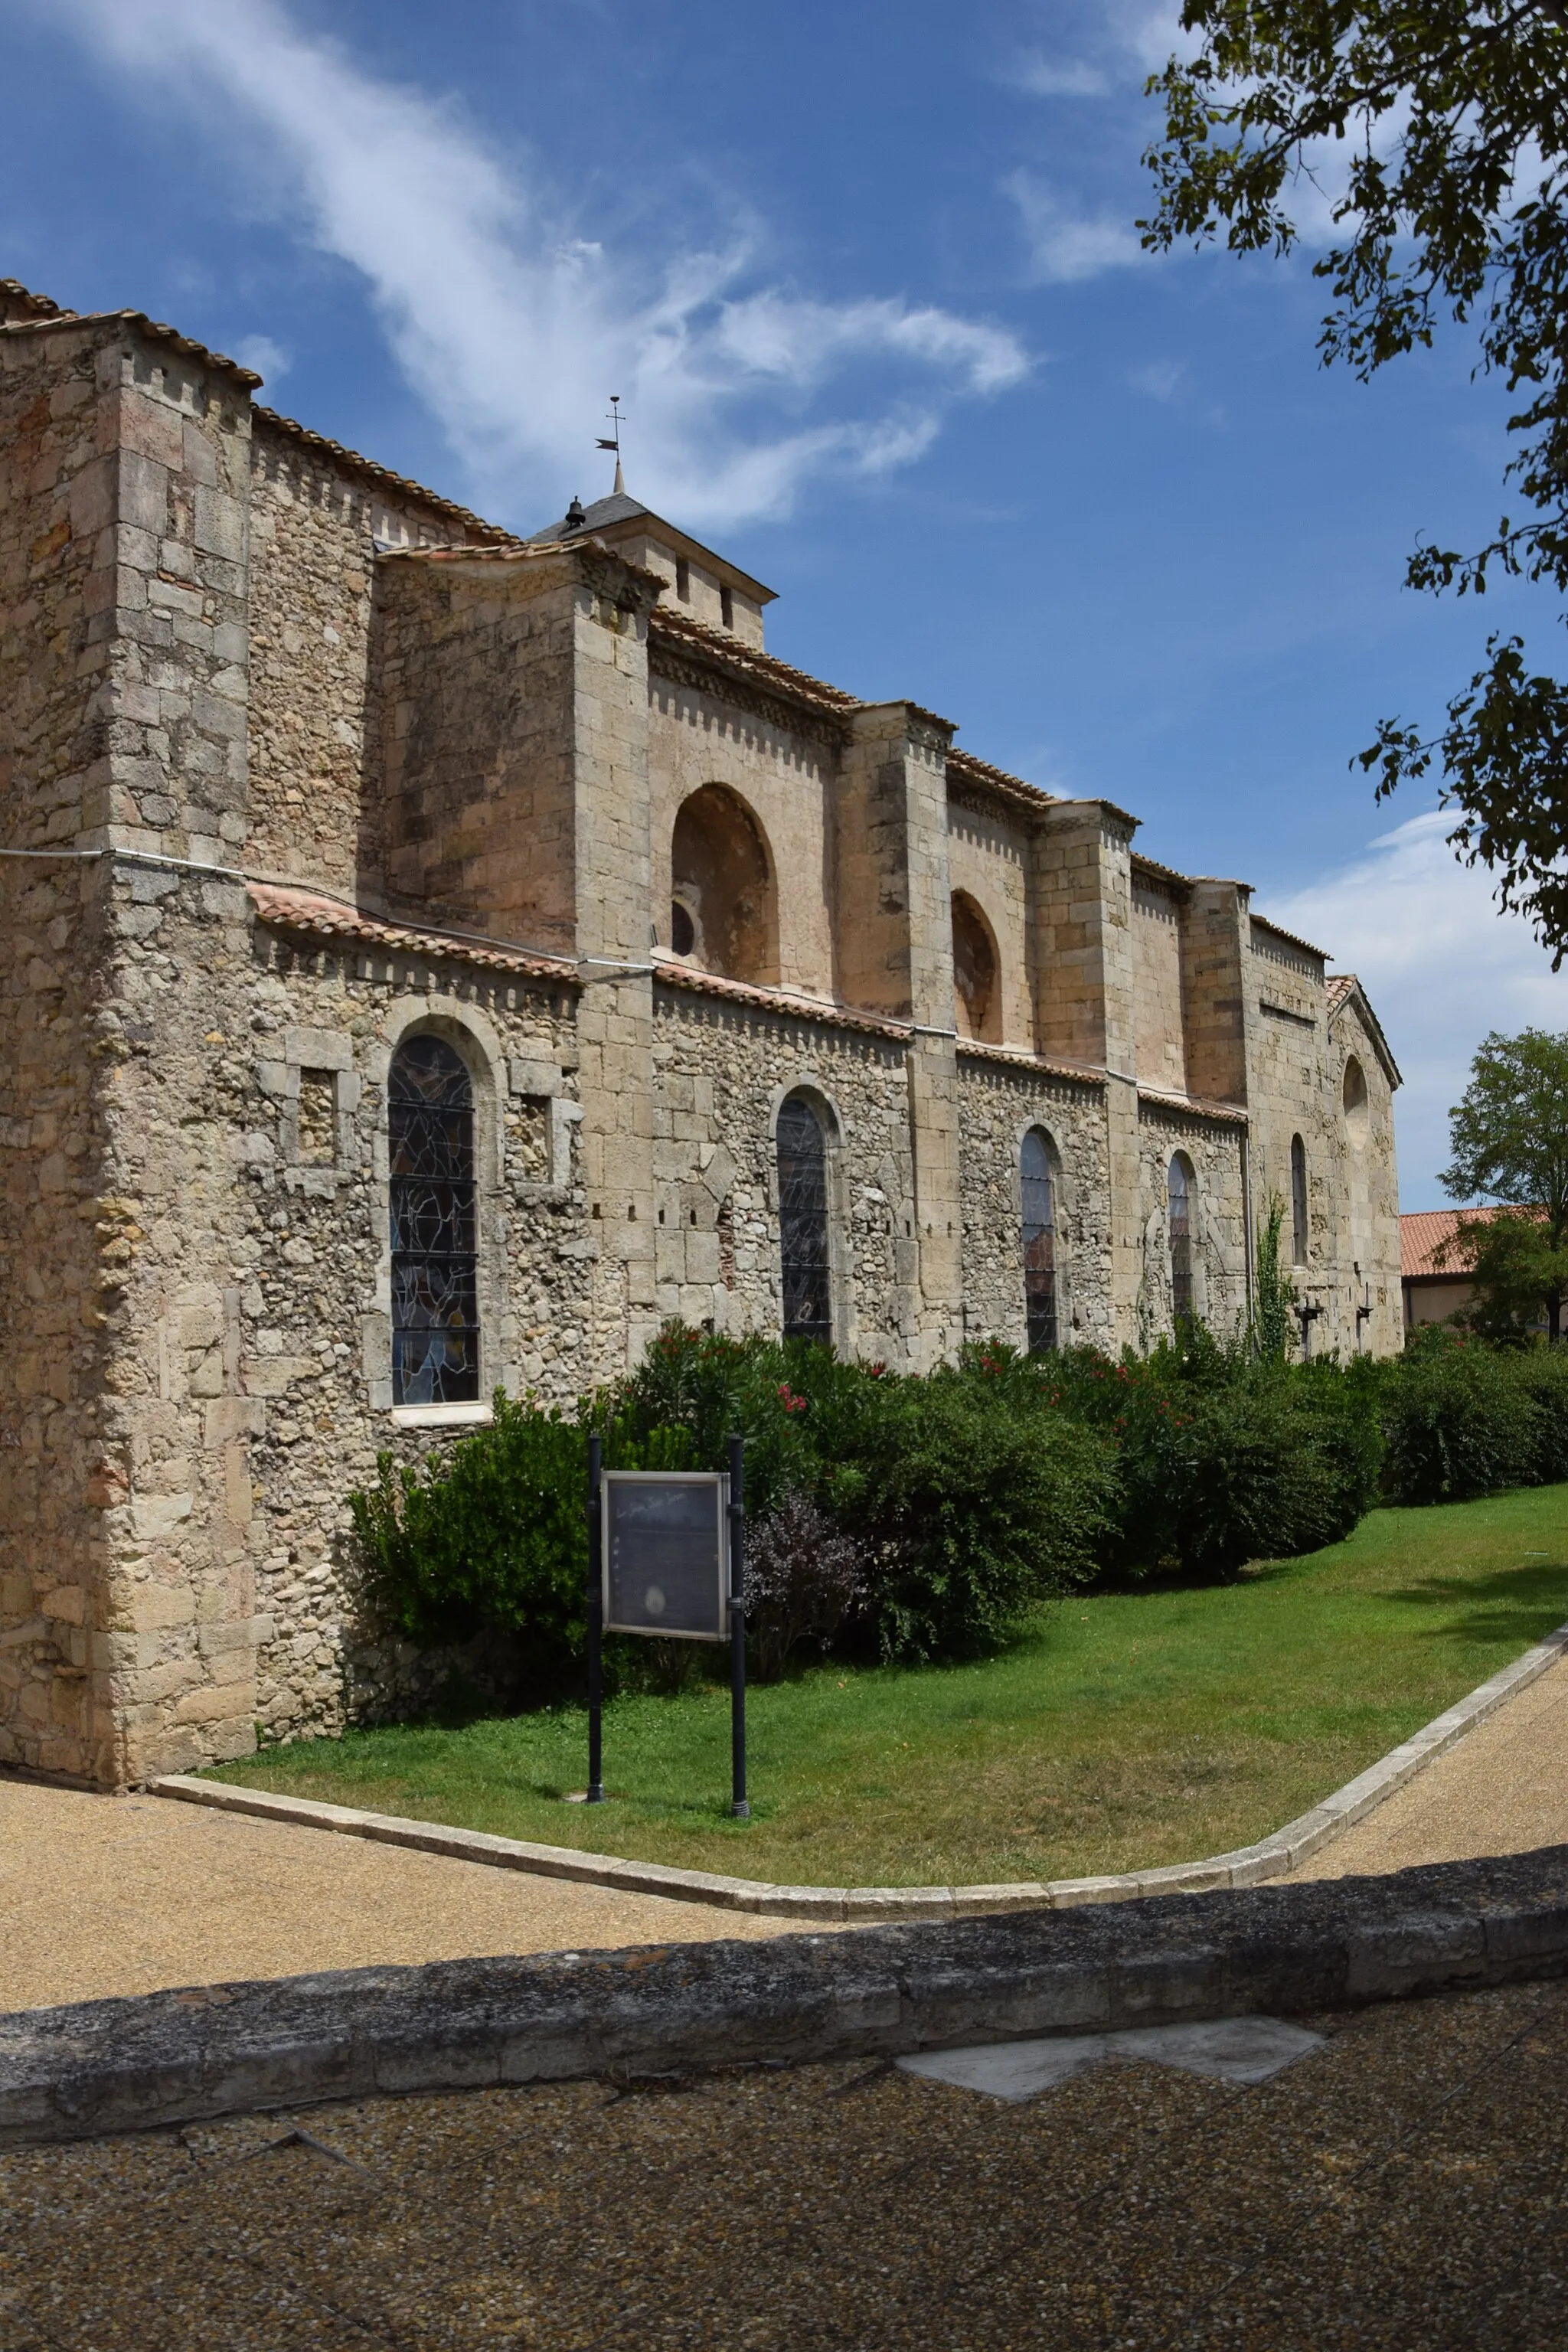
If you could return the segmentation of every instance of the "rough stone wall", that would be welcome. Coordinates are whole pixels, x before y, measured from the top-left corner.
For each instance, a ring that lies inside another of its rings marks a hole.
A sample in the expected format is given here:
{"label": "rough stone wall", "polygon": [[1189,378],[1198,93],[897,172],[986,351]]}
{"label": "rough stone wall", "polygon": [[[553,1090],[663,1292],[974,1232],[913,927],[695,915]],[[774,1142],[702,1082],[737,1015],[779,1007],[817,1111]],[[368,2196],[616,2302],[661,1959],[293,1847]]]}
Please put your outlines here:
{"label": "rough stone wall", "polygon": [[114,1138],[132,1043],[120,1018],[120,968],[140,950],[158,856],[220,862],[244,840],[246,777],[246,574],[249,415],[243,376],[118,318],[8,330],[0,340],[0,398],[10,411],[0,432],[5,676],[0,679],[6,844],[125,851],[144,861],[110,879],[112,863],[6,876],[7,1124],[6,1220],[15,1307],[7,1364],[16,1422],[0,1459],[20,1476],[3,1595],[29,1670],[25,1688],[5,1690],[8,1750],[21,1760],[110,1781],[125,1776],[134,1747],[138,1646],[164,1504],[156,1475],[141,1490],[120,1394],[132,1320],[124,1288],[145,1236],[138,1203],[121,1179]]}
{"label": "rough stone wall", "polygon": [[778,1104],[795,1087],[808,1087],[827,1107],[836,1133],[828,1154],[836,1331],[840,1348],[906,1367],[921,1347],[921,1317],[905,1047],[901,1042],[661,986],[656,991],[654,1160],[658,1208],[655,1234],[658,1310],[728,1332],[779,1332],[782,1314],[777,1183],[773,1136]]}
{"label": "rough stone wall", "polygon": [[729,785],[752,809],[766,842],[776,899],[780,984],[826,997],[835,993],[833,839],[829,811],[836,766],[834,740],[826,732],[797,730],[685,683],[664,677],[655,668],[649,681],[648,772],[651,801],[652,925],[661,941],[668,943],[672,837],[680,803],[706,783]]}
{"label": "rough stone wall", "polygon": [[1132,967],[1135,1012],[1135,1069],[1139,1079],[1150,1085],[1180,1092],[1188,1091],[1184,980],[1184,936],[1185,908],[1177,892],[1133,866],[1131,908]]}
{"label": "rough stone wall", "polygon": [[[1339,1180],[1320,1208],[1333,1219],[1338,1242],[1324,1300],[1328,1329],[1341,1354],[1396,1352],[1403,1344],[1397,1177],[1391,1087],[1377,1044],[1353,1000],[1331,1017],[1329,1026],[1321,1130],[1321,1151]],[[1368,1089],[1364,1118],[1346,1116],[1343,1090],[1345,1064],[1353,1055],[1360,1065]],[[1357,1320],[1358,1307],[1372,1310]]]}
{"label": "rough stone wall", "polygon": [[1173,1328],[1169,1236],[1168,1177],[1171,1160],[1179,1150],[1189,1160],[1196,1181],[1191,1197],[1194,1312],[1218,1335],[1228,1338],[1244,1328],[1249,1308],[1247,1242],[1241,1125],[1207,1119],[1146,1102],[1140,1105],[1139,1141],[1142,1277],[1137,1303],[1135,1343],[1144,1349]]}
{"label": "rough stone wall", "polygon": [[[253,927],[242,890],[162,875],[153,928],[126,958],[119,1003],[132,1044],[114,1125],[116,1168],[143,1231],[123,1298],[126,1339],[110,1414],[132,1517],[125,1556],[132,1615],[121,1697],[133,1731],[130,1775],[250,1748],[258,1723],[272,1737],[340,1727],[347,1711],[376,1706],[398,1667],[391,1652],[360,1644],[342,1581],[347,1490],[374,1476],[377,1448],[410,1454],[446,1441],[426,1413],[391,1410],[384,1080],[393,1044],[413,1027],[434,1027],[458,1043],[474,1075],[479,1142],[481,1286],[486,1305],[481,1382],[564,1399],[581,1383],[590,1244],[570,1119],[556,1121],[555,1163],[541,1154],[541,1101],[573,1106],[575,1039],[569,992],[405,957],[313,948]],[[300,1119],[304,1079],[331,1078],[331,1122],[326,1139]]]}
{"label": "rough stone wall", "polygon": [[[1310,1335],[1313,1352],[1355,1353],[1359,1345],[1384,1353],[1401,1344],[1397,1213],[1373,1215],[1372,1199],[1395,1193],[1391,1095],[1378,1058],[1352,1014],[1331,1026],[1321,958],[1255,918],[1250,924],[1246,981],[1248,1002],[1248,1081],[1254,1220],[1261,1227],[1274,1196],[1285,1205],[1284,1243],[1290,1253],[1291,1138],[1302,1138],[1308,1175],[1309,1252],[1307,1264],[1291,1271],[1300,1295],[1323,1307]],[[1342,1079],[1352,1031],[1369,1088],[1369,1142],[1365,1154],[1353,1146],[1342,1108]],[[1363,1297],[1363,1283],[1370,1284],[1374,1315],[1359,1325],[1354,1309]]]}
{"label": "rough stone wall", "polygon": [[368,751],[374,748],[373,595],[376,538],[416,545],[442,543],[453,537],[454,520],[436,507],[396,499],[273,420],[256,418],[250,490],[250,830],[246,862],[252,870],[295,877],[348,894],[382,886],[384,856],[379,791],[366,789]]}
{"label": "rough stone wall", "polygon": [[[93,1780],[113,1777],[114,1730],[89,1675],[101,1554],[94,1504],[105,1500],[100,1452],[106,1292],[133,1226],[121,1203],[101,1190],[101,1127],[99,1114],[95,973],[104,940],[101,865],[0,860],[0,1281],[6,1300],[0,1362],[0,1760]],[[0,583],[8,571],[0,517]]]}
{"label": "rough stone wall", "polygon": [[982,805],[977,796],[966,794],[962,802],[950,798],[948,810],[950,880],[953,891],[965,890],[983,909],[995,939],[998,954],[1002,1044],[1029,1050],[1034,1045],[1034,1004],[1029,963],[1027,878],[1029,845],[1026,835],[997,808]]}
{"label": "rough stone wall", "polygon": [[1248,920],[1247,887],[1232,881],[1211,879],[1190,882],[1184,911],[1183,967],[1187,1083],[1191,1094],[1208,1100],[1240,1105],[1247,1097],[1247,1007],[1242,967]]}
{"label": "rough stone wall", "polygon": [[963,1214],[963,1296],[965,1337],[996,1337],[1021,1349],[1026,1346],[1022,1261],[1019,1155],[1025,1130],[1037,1125],[1048,1135],[1055,1153],[1058,1330],[1064,1344],[1116,1344],[1110,1290],[1110,1212],[1103,1090],[1095,1085],[1059,1081],[961,1049],[959,1057]]}
{"label": "rough stone wall", "polygon": [[382,709],[379,779],[386,834],[386,884],[394,902],[484,928],[522,945],[569,955],[576,947],[578,875],[574,806],[574,593],[558,558],[521,558],[501,562],[393,555],[378,566],[377,675]]}
{"label": "rough stone wall", "polygon": [[[83,1502],[93,1470],[103,1351],[95,1208],[100,1146],[94,1096],[93,969],[101,952],[103,868],[91,863],[0,857],[0,1275],[6,1303],[0,1361],[0,1759],[93,1778],[103,1760],[89,1683],[87,1649],[96,1578],[95,1522]],[[83,778],[101,747],[102,725],[78,677],[101,593],[102,542],[95,520],[101,462],[97,352],[90,334],[0,338],[0,845],[15,849],[77,840],[82,828]]]}

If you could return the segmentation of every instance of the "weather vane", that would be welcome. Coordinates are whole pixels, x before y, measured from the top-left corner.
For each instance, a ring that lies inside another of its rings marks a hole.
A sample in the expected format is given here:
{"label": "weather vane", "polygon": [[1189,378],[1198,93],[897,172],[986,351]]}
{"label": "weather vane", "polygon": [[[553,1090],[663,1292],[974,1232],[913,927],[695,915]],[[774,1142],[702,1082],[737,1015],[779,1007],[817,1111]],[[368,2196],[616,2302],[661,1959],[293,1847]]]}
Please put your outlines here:
{"label": "weather vane", "polygon": [[598,437],[596,446],[602,450],[614,452],[616,459],[614,493],[624,494],[625,485],[621,459],[621,438],[622,420],[619,415],[619,395],[611,395],[612,410],[608,413],[614,427],[614,438]]}

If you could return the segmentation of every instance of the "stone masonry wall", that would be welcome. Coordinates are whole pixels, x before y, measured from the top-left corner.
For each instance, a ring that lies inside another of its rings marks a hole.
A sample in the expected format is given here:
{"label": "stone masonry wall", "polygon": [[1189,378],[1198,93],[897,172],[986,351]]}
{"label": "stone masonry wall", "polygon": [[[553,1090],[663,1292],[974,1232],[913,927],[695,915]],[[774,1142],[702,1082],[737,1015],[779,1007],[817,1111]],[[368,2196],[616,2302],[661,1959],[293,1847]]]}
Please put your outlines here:
{"label": "stone masonry wall", "polygon": [[983,804],[977,795],[966,794],[961,803],[950,796],[948,814],[950,879],[953,891],[965,890],[984,911],[997,944],[1002,1043],[1029,1051],[1035,1044],[1034,1002],[1029,964],[1028,863],[1030,844],[1025,832],[996,807]]}
{"label": "stone masonry wall", "polygon": [[792,1088],[805,1087],[827,1107],[837,1134],[830,1157],[830,1232],[835,1246],[835,1314],[841,1348],[904,1367],[918,1344],[918,1246],[915,1237],[905,1048],[902,1042],[662,986],[656,990],[654,1143],[658,1217],[655,1235],[659,1312],[738,1334],[781,1328],[778,1202],[773,1135],[778,1105]]}
{"label": "stone masonry wall", "polygon": [[1115,1344],[1109,1284],[1109,1200],[1103,1088],[1058,1079],[961,1050],[959,1058],[963,1213],[964,1337],[996,1337],[1021,1349],[1027,1346],[1023,1283],[1019,1158],[1024,1133],[1031,1125],[1044,1129],[1055,1150],[1058,1328],[1063,1344]]}
{"label": "stone masonry wall", "polygon": [[249,498],[251,606],[250,827],[246,863],[254,871],[293,877],[352,896],[381,886],[384,856],[379,792],[366,789],[367,731],[373,728],[372,621],[376,535],[416,545],[445,542],[454,535],[455,519],[433,504],[397,498],[275,421],[257,417]]}
{"label": "stone masonry wall", "polygon": [[781,983],[827,997],[835,993],[834,884],[829,801],[836,768],[834,744],[824,734],[798,732],[656,672],[650,678],[648,763],[651,806],[652,922],[661,941],[668,945],[672,838],[680,803],[706,783],[725,783],[749,804],[766,840],[776,897]]}
{"label": "stone masonry wall", "polygon": [[[393,1043],[411,1027],[430,1026],[456,1041],[475,1075],[480,1162],[481,1285],[486,1305],[482,1382],[564,1398],[578,1386],[589,1245],[572,1143],[574,1045],[570,992],[400,956],[310,947],[255,926],[242,889],[161,874],[148,932],[126,955],[118,1004],[132,1045],[114,1124],[115,1168],[142,1232],[124,1292],[125,1347],[110,1410],[116,1470],[129,1496],[111,1607],[122,1632],[121,1696],[132,1728],[132,1759],[160,1769],[250,1748],[258,1724],[271,1738],[331,1728],[384,1698],[393,1658],[360,1641],[342,1575],[347,1490],[373,1476],[379,1447],[407,1454],[447,1441],[432,1416],[392,1411],[384,1081]],[[300,1115],[325,1078],[329,1113]]]}
{"label": "stone masonry wall", "polygon": [[1244,1328],[1248,1311],[1248,1250],[1243,1172],[1243,1126],[1193,1116],[1145,1101],[1140,1104],[1139,1142],[1142,1277],[1137,1303],[1135,1345],[1145,1349],[1172,1330],[1173,1322],[1169,1242],[1168,1177],[1171,1160],[1179,1150],[1190,1160],[1196,1181],[1191,1196],[1194,1311],[1218,1336],[1230,1337]]}
{"label": "stone masonry wall", "polygon": [[[100,1154],[93,1053],[94,967],[102,950],[104,870],[92,861],[0,857],[0,1277],[6,1303],[0,1363],[0,1760],[94,1778],[110,1763],[106,1726],[94,1718],[87,1648],[96,1574],[95,1519],[84,1501],[93,1474],[103,1355],[96,1210]],[[83,782],[103,731],[80,679],[103,551],[79,497],[100,472],[98,353],[86,331],[49,339],[0,334],[0,845],[12,849],[75,843],[82,828]]]}

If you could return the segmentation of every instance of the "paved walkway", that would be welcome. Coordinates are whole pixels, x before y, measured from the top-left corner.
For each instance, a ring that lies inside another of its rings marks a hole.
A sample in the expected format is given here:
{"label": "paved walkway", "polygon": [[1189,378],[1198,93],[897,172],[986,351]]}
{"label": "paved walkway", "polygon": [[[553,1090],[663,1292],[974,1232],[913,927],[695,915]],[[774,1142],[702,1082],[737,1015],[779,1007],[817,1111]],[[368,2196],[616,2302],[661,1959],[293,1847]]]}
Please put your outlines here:
{"label": "paved walkway", "polygon": [[687,1903],[636,1896],[209,1811],[191,1804],[142,1796],[117,1799],[45,1787],[0,1775],[0,2011],[200,1983],[467,1957],[779,1934],[787,1925]]}
{"label": "paved walkway", "polygon": [[[535,1877],[146,1797],[116,1800],[47,1788],[0,1776],[0,2011],[197,1983],[452,1958],[797,1933],[805,1925]],[[1297,1874],[1301,1878],[1364,1874],[1568,1841],[1568,1659],[1468,1736],[1458,1748]]]}
{"label": "paved walkway", "polygon": [[1293,1874],[1299,1879],[1377,1874],[1423,1864],[1522,1852],[1568,1841],[1568,1658],[1555,1664],[1354,1828],[1331,1843]]}
{"label": "paved walkway", "polygon": [[501,2345],[556,2352],[1555,2352],[1568,2341],[1563,2283],[1568,2170],[1568,1985],[1546,1982],[1307,2021],[1324,2040],[1265,2082],[1222,2079],[1123,2054],[1019,2104],[872,2063],[662,2078],[634,2090],[600,2080],[336,2105],[0,2156],[0,2346],[20,2352],[469,2352]]}

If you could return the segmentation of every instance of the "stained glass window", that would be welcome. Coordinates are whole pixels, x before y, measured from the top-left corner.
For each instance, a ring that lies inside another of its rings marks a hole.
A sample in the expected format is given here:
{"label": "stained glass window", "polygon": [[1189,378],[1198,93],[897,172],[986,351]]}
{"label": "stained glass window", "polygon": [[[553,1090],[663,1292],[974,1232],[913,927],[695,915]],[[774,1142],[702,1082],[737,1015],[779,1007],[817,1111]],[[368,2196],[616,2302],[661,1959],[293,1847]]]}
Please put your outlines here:
{"label": "stained glass window", "polygon": [[808,1100],[798,1095],[788,1097],[779,1112],[776,1138],[781,1217],[784,1336],[830,1342],[832,1335],[827,1213],[826,1152],[823,1126]]}
{"label": "stained glass window", "polygon": [[1290,1155],[1293,1262],[1300,1266],[1308,1263],[1310,1238],[1307,1170],[1304,1145],[1300,1135],[1292,1138]]}
{"label": "stained glass window", "polygon": [[1168,1175],[1168,1227],[1171,1269],[1173,1312],[1176,1318],[1191,1316],[1194,1310],[1192,1227],[1192,1172],[1185,1160],[1179,1154],[1170,1162]]}
{"label": "stained glass window", "polygon": [[393,1058],[388,1087],[392,1264],[394,1400],[399,1406],[473,1402],[479,1393],[473,1094],[468,1072],[452,1045],[424,1034],[401,1045]]}
{"label": "stained glass window", "polygon": [[1022,1232],[1028,1353],[1047,1352],[1058,1346],[1058,1317],[1054,1187],[1049,1142],[1040,1129],[1031,1129],[1024,1138],[1021,1153]]}

